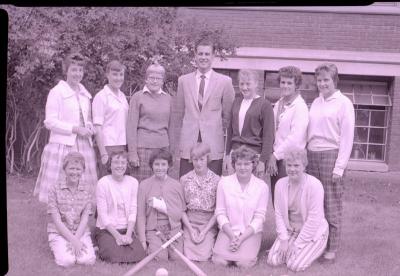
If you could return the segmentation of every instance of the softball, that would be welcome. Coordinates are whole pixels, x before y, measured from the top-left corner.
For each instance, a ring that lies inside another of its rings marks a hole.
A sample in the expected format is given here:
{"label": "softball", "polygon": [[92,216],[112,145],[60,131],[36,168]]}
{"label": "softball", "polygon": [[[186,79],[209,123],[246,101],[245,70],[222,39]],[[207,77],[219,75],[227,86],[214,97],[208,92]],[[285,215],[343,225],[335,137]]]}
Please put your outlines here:
{"label": "softball", "polygon": [[167,269],[163,268],[158,268],[155,274],[155,276],[168,276],[169,274]]}

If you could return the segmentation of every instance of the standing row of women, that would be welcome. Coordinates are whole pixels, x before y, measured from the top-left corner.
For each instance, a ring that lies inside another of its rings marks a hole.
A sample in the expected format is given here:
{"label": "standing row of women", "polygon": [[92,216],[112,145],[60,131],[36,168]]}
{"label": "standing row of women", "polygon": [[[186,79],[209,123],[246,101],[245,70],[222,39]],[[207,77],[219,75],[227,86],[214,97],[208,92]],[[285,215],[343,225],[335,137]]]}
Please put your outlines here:
{"label": "standing row of women", "polygon": [[[141,244],[142,252],[136,254],[140,260],[144,249],[151,253],[163,240],[156,232],[167,238],[184,225],[185,242],[179,246],[193,259],[200,261],[209,259],[212,253],[214,262],[226,264],[231,260],[242,266],[252,266],[257,259],[269,193],[266,185],[252,174],[253,169],[260,178],[267,172],[272,176],[271,190],[275,204],[278,238],[270,252],[269,264],[279,264],[286,258],[286,263],[295,270],[302,270],[321,252],[314,250],[311,258],[305,242],[319,240],[327,235],[326,229],[306,222],[317,213],[320,222],[324,221],[324,210],[320,211],[321,189],[316,188],[318,180],[303,173],[308,161],[298,150],[304,149],[307,143],[309,164],[306,170],[321,181],[324,207],[329,226],[328,246],[324,256],[325,260],[333,261],[339,244],[343,187],[343,176],[351,151],[354,129],[354,110],[351,102],[337,89],[338,73],[334,64],[323,64],[316,69],[316,78],[320,96],[314,100],[309,111],[298,90],[301,83],[301,70],[292,66],[280,68],[278,80],[283,95],[272,110],[271,103],[257,95],[257,73],[251,70],[239,70],[239,87],[241,95],[234,100],[227,133],[225,164],[231,175],[222,178],[206,168],[207,160],[212,153],[206,144],[193,145],[190,155],[194,170],[181,177],[181,185],[166,174],[172,163],[172,157],[168,150],[171,140],[171,97],[161,89],[166,71],[157,63],[148,67],[144,89],[132,96],[129,106],[120,88],[124,80],[125,66],[117,61],[110,62],[106,69],[107,84],[94,98],[91,113],[90,95],[82,85],[84,59],[79,53],[66,57],[63,67],[66,73],[66,81],[61,81],[50,91],[46,105],[46,126],[50,131],[50,139],[43,152],[41,167],[35,189],[41,201],[47,202],[49,192],[59,179],[69,179],[63,161],[68,152],[80,152],[85,160],[82,180],[94,190],[97,182],[96,161],[91,135],[95,136],[97,142],[101,176],[106,174],[106,164],[111,165],[111,176],[103,177],[97,185],[97,203],[98,218],[96,232],[97,241],[105,241],[106,247],[136,244]],[[137,212],[130,198],[136,196],[137,179],[140,183]],[[132,179],[124,176],[128,161],[132,166]],[[137,240],[132,235],[136,217],[138,221]],[[112,201],[99,200],[99,195],[108,193]],[[114,250],[99,253],[106,261]],[[290,165],[294,172],[280,182],[276,181],[288,173]],[[215,245],[213,241],[218,233],[214,227],[216,220],[220,228]],[[130,188],[121,184],[127,179],[134,185]],[[300,260],[295,258],[299,252],[307,252]],[[127,255],[116,249],[118,257]],[[279,257],[272,257],[271,252],[277,252]],[[128,155],[123,154],[128,147]],[[295,260],[296,265],[288,264]]]}

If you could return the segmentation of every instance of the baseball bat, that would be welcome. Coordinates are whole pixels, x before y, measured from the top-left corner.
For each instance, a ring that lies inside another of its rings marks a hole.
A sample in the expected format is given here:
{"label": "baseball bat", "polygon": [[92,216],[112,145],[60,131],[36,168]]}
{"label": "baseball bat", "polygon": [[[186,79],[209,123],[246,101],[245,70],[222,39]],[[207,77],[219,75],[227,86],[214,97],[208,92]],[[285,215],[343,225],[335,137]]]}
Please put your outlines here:
{"label": "baseball bat", "polygon": [[147,256],[122,276],[131,276],[138,272],[140,270],[145,266],[157,255],[163,250],[172,244],[172,242],[173,242],[182,236],[182,232],[179,232],[167,241],[159,248],[155,251]]}
{"label": "baseball bat", "polygon": [[[174,245],[170,245],[170,246],[173,250],[185,263],[197,276],[207,276],[207,274],[200,269],[196,264],[189,259],[177,249],[176,248]],[[163,240],[161,241],[165,241],[165,237],[163,237],[162,233],[158,231],[156,234],[157,235]]]}

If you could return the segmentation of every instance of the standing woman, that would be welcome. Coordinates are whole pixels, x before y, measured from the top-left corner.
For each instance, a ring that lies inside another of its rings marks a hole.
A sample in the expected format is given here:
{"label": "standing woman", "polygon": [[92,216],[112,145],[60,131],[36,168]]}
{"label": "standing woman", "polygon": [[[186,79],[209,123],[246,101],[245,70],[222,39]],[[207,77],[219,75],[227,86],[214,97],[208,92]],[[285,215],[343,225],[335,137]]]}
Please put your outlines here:
{"label": "standing woman", "polygon": [[232,172],[230,157],[231,150],[244,145],[256,151],[260,156],[256,171],[257,177],[263,177],[266,167],[266,163],[269,159],[273,149],[274,133],[274,116],[272,107],[269,101],[261,97],[257,93],[257,72],[254,70],[249,70],[240,70],[238,75],[239,81],[239,87],[241,95],[234,100],[231,112],[231,122],[228,126],[227,133],[225,164],[224,168],[228,171],[228,173]]}
{"label": "standing woman", "polygon": [[261,244],[263,226],[265,219],[269,195],[268,188],[264,181],[253,175],[252,171],[256,168],[258,157],[256,152],[246,146],[241,146],[232,152],[232,164],[235,170],[234,174],[228,176],[222,177],[218,185],[217,192],[217,198],[215,214],[220,229],[214,247],[212,261],[217,264],[226,265],[232,262],[241,267],[250,267],[255,265],[257,261],[257,257]]}
{"label": "standing woman", "polygon": [[185,256],[194,261],[208,261],[211,257],[214,244],[217,233],[216,224],[216,218],[214,214],[216,203],[216,193],[218,184],[220,177],[210,170],[207,165],[209,161],[209,155],[211,151],[210,147],[204,143],[199,143],[192,148],[190,155],[191,161],[195,169],[181,177],[180,181],[183,187],[186,206],[186,211],[181,218],[184,225],[184,252]]}
{"label": "standing woman", "polygon": [[299,68],[292,66],[288,66],[280,69],[279,71],[278,80],[281,92],[281,97],[274,106],[275,130],[275,139],[272,153],[269,159],[267,170],[271,176],[271,190],[272,200],[274,204],[274,192],[276,182],[281,178],[287,175],[283,161],[283,157],[284,153],[288,148],[297,147],[300,149],[305,149],[307,140],[308,112],[308,108],[304,100],[300,94],[299,88],[302,82],[302,74]]}
{"label": "standing woman", "polygon": [[324,206],[326,218],[329,224],[329,236],[326,250],[321,261],[331,263],[335,261],[340,239],[344,185],[344,173],[352,150],[354,134],[355,117],[353,103],[337,89],[338,77],[338,71],[336,65],[329,63],[325,63],[317,67],[315,71],[317,85],[320,95],[313,102],[311,106],[309,116],[308,139],[308,157],[309,163],[307,168],[307,172],[316,177],[321,181],[325,191],[324,198]]}
{"label": "standing woman", "polygon": [[[168,175],[168,170],[172,165],[172,155],[169,151],[162,149],[157,149],[151,154],[149,164],[153,171],[154,175],[140,183],[139,187],[138,202],[138,213],[137,226],[139,239],[145,249],[150,254],[159,249],[163,242],[161,237],[156,235],[157,231],[161,232],[164,237],[168,239],[178,233],[181,229],[181,219],[185,209],[185,205],[182,187],[180,183]],[[174,259],[178,258],[169,246],[168,250],[163,250],[157,255],[156,259],[168,260],[168,258]],[[175,246],[179,251],[183,252],[183,239],[178,239]]]}
{"label": "standing woman", "polygon": [[98,92],[94,98],[92,106],[93,120],[96,130],[96,140],[100,156],[101,163],[100,166],[100,177],[108,174],[106,170],[106,165],[109,159],[110,154],[115,151],[126,151],[126,125],[128,113],[128,103],[124,94],[120,89],[124,81],[124,75],[126,67],[117,60],[113,60],[107,64],[106,71],[106,75],[108,82],[103,89]]}
{"label": "standing woman", "polygon": [[142,91],[135,93],[130,100],[127,127],[127,139],[129,154],[129,161],[132,165],[131,174],[140,182],[153,174],[152,170],[149,164],[150,155],[157,149],[163,149],[168,150],[170,143],[169,135],[170,123],[171,96],[162,90],[162,86],[165,78],[165,71],[164,67],[158,64],[151,64],[146,71],[146,76],[145,85]]}
{"label": "standing woman", "polygon": [[41,160],[41,166],[36,183],[34,191],[34,195],[38,195],[41,202],[47,203],[49,190],[58,180],[62,171],[62,161],[69,151],[78,151],[84,156],[86,167],[82,180],[94,188],[97,182],[96,160],[91,137],[95,132],[91,120],[91,106],[90,102],[91,96],[84,86],[80,83],[83,77],[85,61],[83,56],[78,53],[72,53],[66,57],[63,63],[63,71],[66,75],[66,81],[60,80],[56,86],[50,90],[46,104],[46,114],[44,122],[46,128],[50,130],[49,142],[44,148]]}

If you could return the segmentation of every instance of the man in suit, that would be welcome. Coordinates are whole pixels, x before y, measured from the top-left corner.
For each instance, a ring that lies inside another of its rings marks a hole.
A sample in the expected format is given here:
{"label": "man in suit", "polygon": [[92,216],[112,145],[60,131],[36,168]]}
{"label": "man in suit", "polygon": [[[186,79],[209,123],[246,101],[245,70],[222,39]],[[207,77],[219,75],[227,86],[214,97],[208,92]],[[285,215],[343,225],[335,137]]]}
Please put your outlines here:
{"label": "man in suit", "polygon": [[176,103],[177,105],[177,118],[175,122],[178,124],[178,131],[180,131],[179,145],[180,163],[180,171],[179,175],[182,176],[193,169],[193,165],[190,161],[190,149],[198,142],[202,142],[206,143],[210,146],[211,150],[209,157],[210,161],[208,165],[210,169],[218,175],[222,175],[222,164],[224,153],[224,132],[230,120],[231,109],[235,94],[230,77],[215,72],[211,67],[215,52],[214,46],[211,41],[202,40],[195,45],[195,62],[197,66],[197,70],[191,73],[179,77]]}

